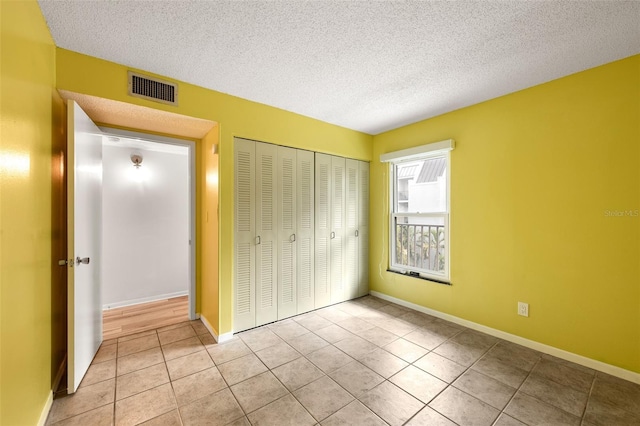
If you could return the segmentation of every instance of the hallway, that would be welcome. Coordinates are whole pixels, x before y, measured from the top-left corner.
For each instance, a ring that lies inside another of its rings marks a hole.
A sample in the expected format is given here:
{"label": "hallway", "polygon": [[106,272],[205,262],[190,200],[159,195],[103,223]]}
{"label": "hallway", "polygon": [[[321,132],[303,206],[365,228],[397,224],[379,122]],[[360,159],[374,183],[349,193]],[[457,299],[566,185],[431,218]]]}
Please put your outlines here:
{"label": "hallway", "polygon": [[105,341],[145,331],[153,330],[186,321],[188,321],[188,295],[179,297],[112,309],[103,311],[103,338]]}

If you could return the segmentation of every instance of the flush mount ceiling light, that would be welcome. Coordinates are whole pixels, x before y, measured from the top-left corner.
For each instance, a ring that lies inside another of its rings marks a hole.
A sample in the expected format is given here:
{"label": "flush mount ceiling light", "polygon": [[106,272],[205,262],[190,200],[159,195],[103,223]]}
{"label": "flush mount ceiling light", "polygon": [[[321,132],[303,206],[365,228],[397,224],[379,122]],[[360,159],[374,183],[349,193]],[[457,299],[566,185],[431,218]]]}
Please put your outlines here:
{"label": "flush mount ceiling light", "polygon": [[130,158],[136,168],[140,168],[142,163],[143,159],[142,155],[136,154],[132,154]]}

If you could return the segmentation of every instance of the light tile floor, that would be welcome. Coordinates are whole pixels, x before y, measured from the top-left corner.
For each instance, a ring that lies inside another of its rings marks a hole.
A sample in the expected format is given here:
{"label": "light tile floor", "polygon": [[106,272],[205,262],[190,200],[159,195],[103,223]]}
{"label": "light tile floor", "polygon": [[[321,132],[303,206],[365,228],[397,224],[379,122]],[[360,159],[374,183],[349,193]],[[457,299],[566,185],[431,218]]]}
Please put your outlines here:
{"label": "light tile floor", "polygon": [[314,425],[320,423],[324,425],[564,425],[601,426],[640,425],[640,385],[609,376],[370,296],[366,296],[238,334],[230,341],[218,345],[200,321],[187,322],[104,342],[80,387],[74,395],[54,400],[47,423],[51,425]]}

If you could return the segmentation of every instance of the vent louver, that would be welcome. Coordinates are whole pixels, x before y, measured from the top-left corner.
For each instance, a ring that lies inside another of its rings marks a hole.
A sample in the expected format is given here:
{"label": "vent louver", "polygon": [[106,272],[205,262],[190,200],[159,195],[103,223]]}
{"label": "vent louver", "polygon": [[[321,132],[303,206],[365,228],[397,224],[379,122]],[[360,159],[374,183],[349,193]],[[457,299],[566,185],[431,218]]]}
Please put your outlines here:
{"label": "vent louver", "polygon": [[128,92],[130,96],[138,97],[163,103],[178,106],[178,101],[177,97],[178,93],[178,88],[177,84],[153,78],[129,71],[128,74]]}

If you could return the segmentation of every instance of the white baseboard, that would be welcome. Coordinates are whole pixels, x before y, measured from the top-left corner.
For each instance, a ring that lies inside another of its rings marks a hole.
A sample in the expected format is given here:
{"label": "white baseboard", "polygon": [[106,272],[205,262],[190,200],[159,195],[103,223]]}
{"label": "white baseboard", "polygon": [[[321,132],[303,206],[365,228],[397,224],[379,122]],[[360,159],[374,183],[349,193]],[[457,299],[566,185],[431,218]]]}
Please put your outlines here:
{"label": "white baseboard", "polygon": [[219,336],[218,337],[217,339],[218,343],[223,343],[233,339],[233,333],[231,332],[227,333],[224,333]]}
{"label": "white baseboard", "polygon": [[224,333],[218,336],[211,325],[206,318],[202,315],[200,315],[200,319],[211,334],[213,336],[217,343],[223,343],[232,339],[233,337],[233,333]]}
{"label": "white baseboard", "polygon": [[39,426],[44,426],[46,422],[48,416],[53,402],[53,391],[49,391],[49,394],[46,401],[44,406],[37,424]]}
{"label": "white baseboard", "polygon": [[375,291],[370,291],[371,295],[412,309],[421,312],[491,335],[513,343],[515,343],[574,363],[636,383],[640,384],[640,373],[635,372],[573,353],[551,346],[499,330],[435,310],[400,299]]}
{"label": "white baseboard", "polygon": [[132,299],[119,302],[110,303],[103,305],[103,310],[108,310],[116,308],[135,305],[145,303],[177,297],[188,295],[188,291],[180,291],[182,292],[177,292],[158,295],[146,297],[144,298]]}

